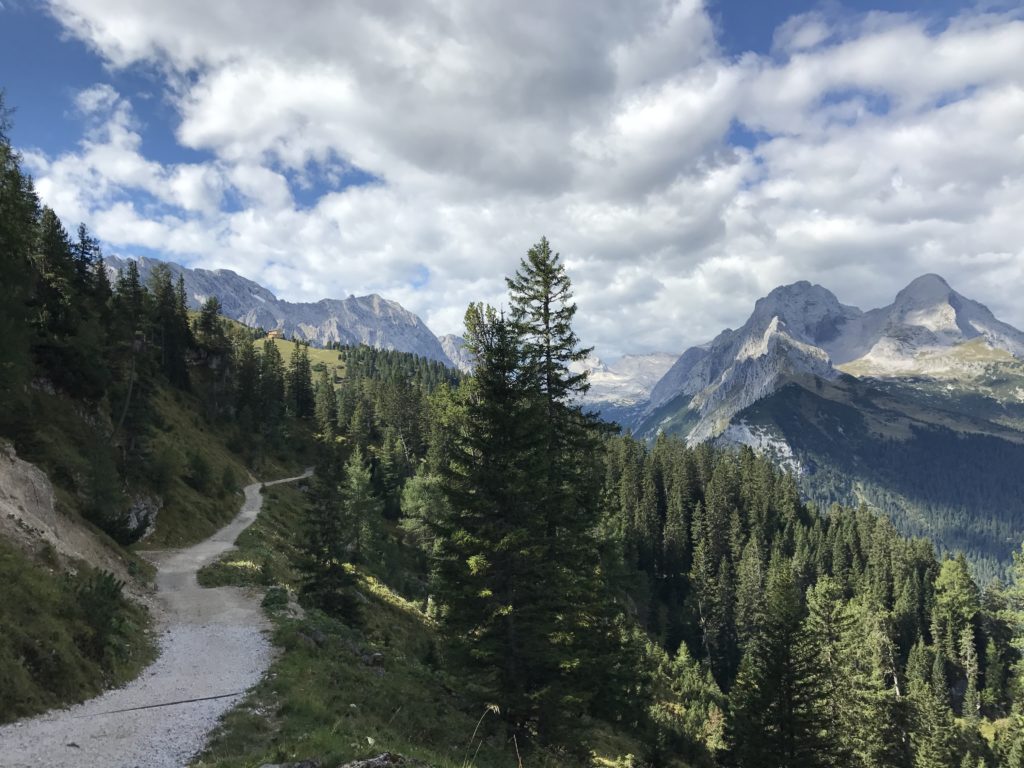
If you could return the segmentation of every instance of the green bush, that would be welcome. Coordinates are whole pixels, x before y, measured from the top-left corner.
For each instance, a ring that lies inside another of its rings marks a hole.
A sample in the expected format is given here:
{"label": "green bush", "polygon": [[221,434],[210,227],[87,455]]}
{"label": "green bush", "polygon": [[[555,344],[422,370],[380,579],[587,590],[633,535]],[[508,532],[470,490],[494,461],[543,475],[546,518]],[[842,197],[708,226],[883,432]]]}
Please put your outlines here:
{"label": "green bush", "polygon": [[234,493],[239,489],[239,483],[237,475],[231,465],[225,465],[221,479],[221,485],[222,491],[226,496]]}
{"label": "green bush", "polygon": [[265,608],[269,609],[282,608],[288,605],[288,592],[286,588],[280,585],[276,585],[270,587],[267,591],[261,604]]}
{"label": "green bush", "polygon": [[205,456],[199,452],[194,452],[189,455],[187,481],[195,490],[204,493],[209,490],[212,478],[212,471],[209,463]]}

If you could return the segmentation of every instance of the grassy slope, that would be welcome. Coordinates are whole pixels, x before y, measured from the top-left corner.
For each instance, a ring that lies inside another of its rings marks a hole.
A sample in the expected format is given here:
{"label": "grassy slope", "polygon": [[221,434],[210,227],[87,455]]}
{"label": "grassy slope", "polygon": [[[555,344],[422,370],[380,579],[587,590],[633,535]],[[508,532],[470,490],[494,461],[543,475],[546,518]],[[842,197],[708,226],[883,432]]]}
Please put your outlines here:
{"label": "grassy slope", "polygon": [[[356,629],[318,614],[296,619],[288,610],[269,608],[275,624],[274,640],[282,651],[267,677],[241,706],[229,714],[198,765],[230,768],[315,758],[330,766],[389,750],[444,768],[517,766],[514,752],[505,749],[493,715],[485,715],[475,742],[470,739],[483,712],[470,710],[457,681],[446,674],[437,662],[439,642],[435,626],[419,604],[410,603],[372,575],[359,571],[360,592],[367,598],[361,609],[362,625]],[[239,548],[200,573],[200,583],[264,586],[275,584],[296,585],[296,543],[306,498],[297,487],[269,487],[260,518],[239,538]],[[594,728],[588,739],[596,752],[590,764],[600,766],[630,766],[628,753],[640,753],[640,745],[617,733]],[[575,765],[566,755],[531,754],[523,762],[532,767]],[[383,653],[383,666],[368,665],[362,657]]]}
{"label": "grassy slope", "polygon": [[1024,430],[1024,363],[1003,350],[991,348],[980,338],[959,345],[940,354],[920,354],[912,367],[893,373],[878,370],[862,359],[839,367],[843,371],[858,376],[870,378],[875,386],[921,404],[925,408],[941,408],[971,415],[1014,430]]}
{"label": "grassy slope", "polygon": [[[183,546],[205,538],[221,527],[237,513],[240,501],[239,489],[248,482],[249,473],[241,458],[230,450],[231,432],[205,424],[195,398],[188,394],[165,389],[159,391],[155,400],[159,424],[153,435],[153,452],[156,460],[165,464],[166,479],[161,495],[165,505],[158,515],[154,532],[136,546],[145,549]],[[198,455],[209,469],[208,487],[196,487],[190,476],[190,463]]]}
{"label": "grassy slope", "polygon": [[[311,443],[307,428],[294,424],[286,442],[287,448],[258,448],[251,436],[243,433],[232,423],[209,424],[203,416],[202,403],[198,395],[163,387],[155,398],[159,424],[153,435],[153,453],[157,460],[165,463],[170,482],[161,494],[165,505],[157,519],[155,531],[136,547],[144,549],[184,546],[206,538],[232,519],[238,510],[241,498],[237,491],[253,480],[268,480],[299,474],[309,462]],[[209,468],[210,482],[206,488],[197,488],[190,476],[190,461],[197,453]],[[338,352],[309,348],[312,363],[333,361],[332,365],[339,366]],[[276,344],[287,366],[296,343],[277,339]]]}
{"label": "grassy slope", "polygon": [[[344,366],[340,359],[340,353],[336,350],[324,349],[310,346],[308,350],[311,363],[314,366],[322,362],[327,368],[329,373],[333,370],[338,376],[344,373]],[[286,365],[290,360],[297,343],[292,341],[281,339],[275,339],[274,341]]]}
{"label": "grassy slope", "polygon": [[112,634],[95,649],[95,631],[81,602],[81,590],[92,574],[89,568],[79,563],[74,573],[66,574],[52,549],[45,548],[30,556],[0,538],[0,581],[4,586],[0,596],[0,723],[92,697],[105,688],[120,685],[135,677],[155,656],[155,646],[148,634],[149,617],[142,607],[124,600],[117,604]]}

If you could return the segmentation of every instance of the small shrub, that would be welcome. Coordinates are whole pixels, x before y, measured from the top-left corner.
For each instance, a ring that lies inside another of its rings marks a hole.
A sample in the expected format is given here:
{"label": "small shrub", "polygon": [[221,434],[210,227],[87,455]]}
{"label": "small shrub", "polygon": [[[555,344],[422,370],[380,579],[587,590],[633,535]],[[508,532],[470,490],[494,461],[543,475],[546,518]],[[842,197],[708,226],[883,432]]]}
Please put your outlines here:
{"label": "small shrub", "polygon": [[288,603],[288,591],[284,586],[278,585],[274,585],[268,589],[262,601],[261,605],[267,609],[277,609],[284,608]]}
{"label": "small shrub", "polygon": [[107,571],[97,571],[82,580],[75,588],[77,602],[89,630],[82,646],[92,658],[108,668],[121,659],[121,635],[124,628],[126,603],[123,594],[124,583]]}
{"label": "small shrub", "polygon": [[175,478],[179,473],[179,459],[175,451],[168,447],[163,447],[150,460],[147,472],[147,477],[153,489],[162,494],[166,494]]}
{"label": "small shrub", "polygon": [[230,464],[224,467],[221,479],[221,486],[223,494],[227,495],[232,494],[238,489],[238,481],[236,473]]}
{"label": "small shrub", "polygon": [[196,490],[200,492],[205,492],[209,489],[212,478],[212,471],[209,463],[205,456],[199,452],[194,452],[189,455],[187,482]]}

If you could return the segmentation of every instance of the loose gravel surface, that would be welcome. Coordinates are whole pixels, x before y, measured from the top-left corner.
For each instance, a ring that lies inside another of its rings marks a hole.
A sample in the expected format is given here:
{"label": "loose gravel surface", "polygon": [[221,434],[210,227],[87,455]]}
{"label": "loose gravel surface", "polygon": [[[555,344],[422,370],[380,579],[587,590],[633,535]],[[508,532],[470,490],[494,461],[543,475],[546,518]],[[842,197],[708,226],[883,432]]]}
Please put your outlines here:
{"label": "loose gravel surface", "polygon": [[[201,588],[196,581],[197,571],[231,548],[240,532],[255,520],[262,502],[258,483],[245,487],[245,501],[237,518],[210,538],[188,549],[145,553],[157,566],[155,606],[160,637],[160,657],[133,682],[82,704],[0,727],[0,766],[7,768],[88,768],[176,768],[187,765],[203,745],[222,714],[239,702],[243,693],[256,684],[268,668],[274,654],[267,636],[268,624],[260,608],[258,596],[237,587]],[[309,475],[296,476],[265,485],[293,481]]]}

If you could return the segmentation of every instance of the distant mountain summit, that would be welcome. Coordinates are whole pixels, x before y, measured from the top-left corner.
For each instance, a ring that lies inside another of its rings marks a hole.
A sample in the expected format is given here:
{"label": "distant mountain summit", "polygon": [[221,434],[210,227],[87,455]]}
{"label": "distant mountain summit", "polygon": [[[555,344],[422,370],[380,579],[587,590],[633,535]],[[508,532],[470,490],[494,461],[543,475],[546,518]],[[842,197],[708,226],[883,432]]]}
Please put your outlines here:
{"label": "distant mountain summit", "polygon": [[958,349],[969,342],[981,343],[986,349],[1001,350],[1017,358],[1024,358],[1024,334],[999,320],[983,305],[957,294],[941,276],[929,274],[918,278],[898,293],[892,305],[866,312],[840,303],[836,296],[822,286],[803,281],[777,288],[757,301],[749,320],[738,330],[727,329],[710,342],[685,351],[655,386],[640,418],[647,432],[665,426],[652,418],[671,401],[685,411],[685,419],[676,411],[668,419],[694,443],[722,434],[734,415],[796,377],[809,376],[832,381],[845,373],[879,378],[920,374],[936,375],[964,368]]}
{"label": "distant mountain summit", "polygon": [[805,494],[825,508],[833,502],[870,504],[890,515],[905,533],[930,536],[942,547],[968,550],[987,576],[998,575],[1024,534],[1024,391],[1024,333],[997,319],[987,307],[956,292],[939,275],[927,274],[913,281],[887,306],[865,312],[843,304],[827,289],[804,281],[778,288],[756,302],[749,319],[738,330],[727,329],[710,341],[685,351],[653,388],[648,399],[627,412],[607,414],[648,439],[662,432],[681,436],[691,443],[706,441],[750,446],[798,475]]}
{"label": "distant mountain summit", "polygon": [[687,350],[653,388],[644,416],[648,416],[664,404],[682,397],[692,418],[687,437],[698,442],[722,432],[732,415],[775,390],[786,377],[804,372],[827,378],[837,377],[826,347],[840,338],[847,325],[862,314],[855,308],[841,305],[833,294],[820,286],[801,282],[777,288],[756,302],[752,315],[739,330],[726,329],[709,343]]}
{"label": "distant mountain summit", "polygon": [[625,355],[608,363],[593,355],[580,362],[569,366],[576,373],[587,372],[590,388],[584,399],[584,403],[601,406],[604,411],[608,406],[623,407],[633,407],[647,400],[653,387],[677,359],[677,355],[657,351],[657,353]]}
{"label": "distant mountain summit", "polygon": [[[190,308],[197,308],[212,295],[220,300],[225,315],[246,325],[270,330],[277,329],[290,338],[302,339],[318,346],[325,346],[331,343],[360,344],[416,354],[452,366],[453,362],[445,353],[441,343],[419,317],[395,302],[373,295],[343,299],[324,299],[316,302],[300,303],[281,300],[264,287],[229,270],[192,269],[166,261],[174,276],[183,276]],[[142,257],[137,260],[142,280],[147,280],[158,261]],[[127,260],[108,256],[106,265],[113,271],[124,267]]]}
{"label": "distant mountain summit", "polygon": [[859,344],[834,362],[857,375],[889,376],[911,374],[927,370],[935,373],[956,364],[950,353],[964,343],[977,340],[992,349],[1004,351],[1018,358],[1024,358],[1024,333],[997,319],[988,308],[957,293],[939,275],[929,274],[918,278],[897,294],[895,301],[890,306],[864,313],[861,319]]}

